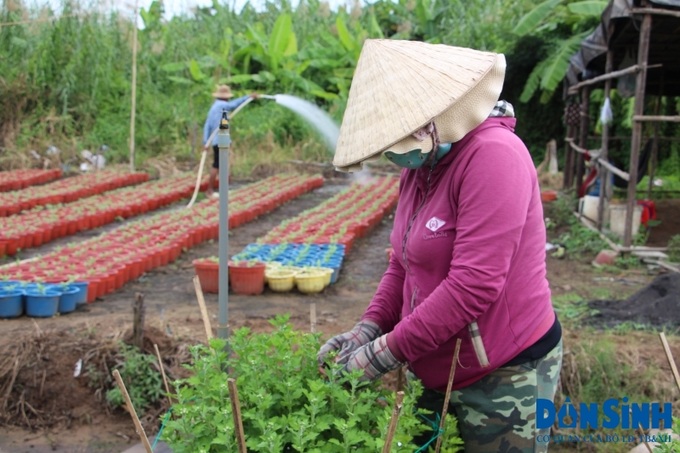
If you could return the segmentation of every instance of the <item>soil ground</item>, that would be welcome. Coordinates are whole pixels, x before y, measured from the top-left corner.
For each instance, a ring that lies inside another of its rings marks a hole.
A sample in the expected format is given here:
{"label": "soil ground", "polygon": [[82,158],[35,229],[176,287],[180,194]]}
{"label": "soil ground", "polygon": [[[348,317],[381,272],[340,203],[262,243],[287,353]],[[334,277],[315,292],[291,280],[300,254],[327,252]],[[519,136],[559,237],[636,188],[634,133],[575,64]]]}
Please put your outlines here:
{"label": "soil ground", "polygon": [[[158,343],[162,356],[186,354],[186,345],[205,340],[205,333],[192,282],[194,274],[191,260],[217,254],[218,244],[210,241],[187,251],[174,263],[148,273],[116,292],[85,306],[70,314],[49,319],[21,318],[0,321],[0,351],[8,351],[12,348],[31,348],[41,359],[32,371],[33,378],[23,377],[41,385],[32,392],[38,392],[46,406],[33,408],[37,411],[50,411],[54,414],[52,426],[35,426],[31,429],[4,425],[0,431],[0,452],[67,452],[118,453],[139,442],[130,416],[121,410],[111,412],[105,409],[83,382],[73,377],[73,368],[78,359],[127,335],[132,325],[134,300],[137,294],[144,295],[147,341]],[[229,295],[229,321],[231,330],[246,325],[257,331],[267,330],[270,317],[289,313],[292,322],[298,329],[310,330],[310,307],[315,304],[317,319],[315,328],[326,336],[344,331],[353,326],[370,300],[387,265],[387,254],[392,218],[388,217],[366,237],[357,241],[345,260],[338,281],[317,295],[306,295],[298,292],[276,293],[267,290],[260,296]],[[594,294],[606,294],[608,300],[623,301],[647,286],[660,273],[642,268],[612,274],[594,270],[590,263],[548,257],[548,270],[552,291],[556,296],[576,293],[587,299]],[[285,219],[290,218],[332,196],[347,185],[348,179],[327,180],[324,187],[288,203],[246,225],[233,229],[230,235],[230,254],[236,253]],[[217,327],[218,299],[216,294],[205,294],[206,301],[213,328]],[[664,314],[673,310],[680,314],[680,301],[671,301],[674,305],[663,305]],[[33,257],[55,245],[51,244],[25,255]],[[606,319],[615,319],[620,313],[615,309],[606,312]],[[659,209],[660,216],[676,217],[664,209]],[[151,427],[146,433],[152,440],[155,433]],[[672,234],[658,229],[653,234]],[[90,237],[101,231],[87,233]]]}

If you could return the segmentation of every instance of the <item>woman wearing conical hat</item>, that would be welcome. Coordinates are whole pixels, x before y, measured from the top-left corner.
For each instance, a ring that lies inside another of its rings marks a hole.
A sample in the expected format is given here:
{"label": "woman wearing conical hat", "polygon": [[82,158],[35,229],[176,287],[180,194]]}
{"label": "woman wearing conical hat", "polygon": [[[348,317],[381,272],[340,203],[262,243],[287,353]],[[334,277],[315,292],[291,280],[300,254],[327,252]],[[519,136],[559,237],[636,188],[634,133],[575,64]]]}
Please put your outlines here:
{"label": "woman wearing conical hat", "polygon": [[[368,381],[407,364],[409,377],[420,380],[426,389],[418,405],[441,414],[456,344],[461,344],[448,413],[456,416],[466,452],[530,452],[547,450],[545,422],[537,424],[536,403],[539,399],[553,401],[562,363],[562,333],[552,305],[546,273],[545,246],[546,234],[537,175],[529,151],[514,132],[515,121],[512,105],[499,99],[505,75],[504,55],[450,46],[398,40],[366,40],[351,86],[333,163],[340,170],[353,171],[381,155],[403,168],[400,178],[400,195],[390,240],[394,251],[376,292],[358,324],[351,331],[333,337],[318,351],[321,365],[333,351],[346,372],[360,370]],[[424,444],[432,437],[431,433],[418,440]]]}

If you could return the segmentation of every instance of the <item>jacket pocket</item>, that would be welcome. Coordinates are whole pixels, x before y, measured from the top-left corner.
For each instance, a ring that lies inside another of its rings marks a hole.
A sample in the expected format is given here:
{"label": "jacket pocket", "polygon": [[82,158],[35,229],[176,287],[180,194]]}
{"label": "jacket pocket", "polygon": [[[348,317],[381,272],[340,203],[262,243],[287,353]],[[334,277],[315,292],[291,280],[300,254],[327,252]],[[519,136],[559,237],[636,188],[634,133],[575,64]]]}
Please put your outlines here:
{"label": "jacket pocket", "polygon": [[470,334],[472,344],[477,358],[481,367],[485,368],[489,366],[489,362],[483,342],[479,328],[477,323],[478,322],[474,321],[468,325],[468,329]]}

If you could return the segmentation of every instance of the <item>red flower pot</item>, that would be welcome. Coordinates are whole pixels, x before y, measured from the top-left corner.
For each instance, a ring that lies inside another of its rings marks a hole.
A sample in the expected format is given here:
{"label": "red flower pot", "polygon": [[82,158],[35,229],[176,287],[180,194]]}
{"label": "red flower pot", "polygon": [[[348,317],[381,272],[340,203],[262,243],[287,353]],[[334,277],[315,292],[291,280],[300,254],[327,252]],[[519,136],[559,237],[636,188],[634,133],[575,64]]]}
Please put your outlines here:
{"label": "red flower pot", "polygon": [[230,262],[229,267],[229,280],[231,289],[235,294],[254,295],[261,294],[264,290],[265,278],[265,264],[261,262],[251,263],[247,262],[239,263]]}
{"label": "red flower pot", "polygon": [[219,264],[213,260],[203,259],[193,260],[195,272],[199,279],[203,292],[208,293],[218,293],[219,285]]}

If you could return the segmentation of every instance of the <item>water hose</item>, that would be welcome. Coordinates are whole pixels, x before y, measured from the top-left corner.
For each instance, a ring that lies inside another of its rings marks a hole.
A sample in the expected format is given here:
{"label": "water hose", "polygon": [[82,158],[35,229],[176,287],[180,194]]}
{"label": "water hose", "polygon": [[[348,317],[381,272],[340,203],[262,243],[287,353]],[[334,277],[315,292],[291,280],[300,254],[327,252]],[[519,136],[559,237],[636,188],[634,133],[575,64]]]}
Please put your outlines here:
{"label": "water hose", "polygon": [[[192,207],[195,202],[200,189],[200,188],[204,166],[207,154],[207,150],[211,148],[212,142],[219,129],[220,128],[216,128],[209,137],[202,152],[195,188],[191,199],[186,208],[188,209]],[[230,113],[230,118],[232,118],[244,107],[255,98],[250,97]],[[263,95],[258,96],[267,99],[275,99],[275,96]]]}

